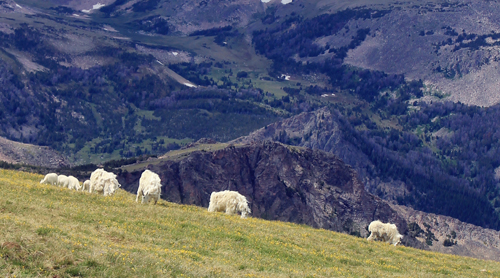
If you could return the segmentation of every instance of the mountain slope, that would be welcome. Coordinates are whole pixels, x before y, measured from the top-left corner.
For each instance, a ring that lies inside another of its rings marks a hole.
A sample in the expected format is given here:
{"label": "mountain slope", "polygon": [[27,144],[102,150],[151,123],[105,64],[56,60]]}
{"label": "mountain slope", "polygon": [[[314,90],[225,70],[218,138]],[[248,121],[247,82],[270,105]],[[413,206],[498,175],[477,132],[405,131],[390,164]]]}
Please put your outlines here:
{"label": "mountain slope", "polygon": [[203,208],[175,204],[162,201],[156,206],[147,206],[134,203],[135,196],[120,190],[112,197],[105,198],[99,195],[66,190],[52,186],[37,184],[42,176],[18,172],[0,170],[0,220],[0,273],[4,276],[87,276],[96,277],[139,276],[186,276],[195,277],[220,276],[243,277],[253,276],[266,277],[301,277],[305,275],[326,277],[375,275],[387,277],[398,277],[402,275],[444,277],[488,277],[500,275],[500,263],[428,252],[406,247],[395,247],[325,230],[276,221],[269,221],[253,218],[243,219],[218,213],[209,213]]}
{"label": "mountain slope", "polygon": [[50,148],[20,143],[0,137],[0,161],[4,161],[13,164],[24,164],[54,168],[69,166],[69,163],[66,158]]}
{"label": "mountain slope", "polygon": [[336,59],[342,60],[342,64],[367,69],[380,71],[390,74],[402,74],[410,80],[421,80],[425,83],[428,95],[440,94],[449,96],[449,100],[475,105],[490,106],[499,103],[497,80],[498,70],[498,40],[500,32],[500,23],[496,16],[500,8],[498,2],[473,0],[452,2],[444,1],[428,1],[424,3],[417,3],[401,1],[380,1],[367,3],[363,1],[299,1],[286,5],[278,5],[271,18],[255,23],[255,30],[263,29],[262,23],[269,29],[264,32],[271,35],[265,47],[259,47],[259,52],[280,63],[287,59],[303,63],[315,63],[317,68]]}
{"label": "mountain slope", "polygon": [[[19,4],[13,1],[2,1],[0,5],[3,9],[0,18],[0,83],[3,89],[0,93],[0,135],[12,140],[49,146],[66,155],[73,163],[82,164],[138,155],[162,153],[181,144],[204,137],[213,137],[219,140],[229,140],[245,134],[274,120],[283,113],[263,104],[263,92],[248,85],[223,90],[215,87],[216,82],[200,75],[199,71],[206,71],[212,67],[212,62],[191,66],[176,66],[177,73],[168,68],[170,62],[177,64],[199,57],[191,49],[180,49],[160,43],[152,43],[149,36],[126,31],[122,33],[106,22],[93,21],[94,13],[87,13],[65,6],[59,1],[41,4],[24,1]],[[201,123],[201,127],[195,130],[194,125]],[[133,42],[134,34],[140,39]],[[204,87],[187,89],[196,85]],[[173,59],[161,58],[167,55]]]}

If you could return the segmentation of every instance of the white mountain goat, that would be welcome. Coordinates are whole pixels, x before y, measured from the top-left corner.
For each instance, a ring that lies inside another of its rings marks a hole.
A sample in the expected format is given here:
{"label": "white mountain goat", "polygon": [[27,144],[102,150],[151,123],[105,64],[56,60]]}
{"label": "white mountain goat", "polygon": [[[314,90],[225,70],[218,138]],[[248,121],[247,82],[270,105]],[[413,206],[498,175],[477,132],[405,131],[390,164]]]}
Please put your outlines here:
{"label": "white mountain goat", "polygon": [[90,188],[90,180],[86,180],[82,185],[81,189],[82,191],[89,190]]}
{"label": "white mountain goat", "polygon": [[377,240],[392,244],[392,245],[396,246],[400,244],[403,237],[399,232],[395,224],[386,223],[382,223],[381,221],[377,220],[370,223],[368,229],[371,233],[367,240],[370,241]]}
{"label": "white mountain goat", "polygon": [[149,203],[150,199],[154,200],[154,205],[159,201],[161,193],[161,180],[159,176],[155,173],[149,170],[145,170],[142,174],[140,179],[139,186],[137,193],[136,201],[137,203],[139,199],[142,195],[142,199],[141,203]]}
{"label": "white mountain goat", "polygon": [[103,193],[104,196],[113,195],[116,190],[121,186],[116,179],[116,175],[114,173],[108,172],[102,169],[96,169],[91,175],[90,179],[90,183],[89,192],[92,193],[95,191],[99,193]]}
{"label": "white mountain goat", "polygon": [[73,190],[77,190],[77,192],[81,188],[79,180],[75,177],[73,176],[69,176],[68,179],[68,189]]}
{"label": "white mountain goat", "polygon": [[235,191],[226,190],[219,192],[212,192],[210,199],[210,203],[208,209],[209,212],[224,212],[227,214],[236,214],[241,213],[241,218],[246,218],[251,212],[246,197]]}
{"label": "white mountain goat", "polygon": [[48,184],[55,185],[57,184],[57,180],[58,176],[56,173],[50,173],[45,175],[44,180],[43,178],[40,182],[40,184]]}
{"label": "white mountain goat", "polygon": [[65,187],[67,188],[69,184],[69,180],[67,176],[65,175],[58,175],[57,181],[57,185],[61,187]]}

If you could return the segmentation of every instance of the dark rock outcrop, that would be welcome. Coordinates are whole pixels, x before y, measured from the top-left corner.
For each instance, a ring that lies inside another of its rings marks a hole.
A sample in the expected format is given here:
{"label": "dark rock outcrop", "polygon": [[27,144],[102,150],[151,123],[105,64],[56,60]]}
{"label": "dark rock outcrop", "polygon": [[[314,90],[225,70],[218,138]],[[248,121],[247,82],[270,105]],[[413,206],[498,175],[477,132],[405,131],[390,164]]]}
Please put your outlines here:
{"label": "dark rock outcrop", "polygon": [[322,151],[290,146],[275,142],[266,141],[258,143],[242,145],[232,145],[213,152],[195,151],[181,157],[160,160],[155,163],[139,165],[134,165],[133,171],[124,171],[118,176],[123,188],[131,192],[137,192],[140,175],[146,167],[160,175],[162,182],[162,198],[172,202],[208,207],[210,195],[213,191],[234,190],[246,196],[250,203],[253,217],[299,223],[321,228],[363,236],[367,235],[367,226],[374,219],[397,224],[401,234],[406,234],[407,224],[389,205],[379,198],[365,191],[354,170],[335,155]]}
{"label": "dark rock outcrop", "polygon": [[377,177],[376,168],[371,161],[369,157],[360,150],[354,143],[355,138],[349,134],[352,127],[345,122],[342,115],[336,111],[332,111],[326,107],[312,112],[305,112],[287,119],[270,124],[264,128],[259,129],[245,136],[233,140],[232,143],[242,143],[244,144],[266,140],[273,140],[309,148],[321,150],[335,154],[347,164],[353,167],[358,173],[360,179],[369,193],[376,194],[386,200],[393,201],[408,194],[408,190],[404,182],[397,180],[383,180]]}

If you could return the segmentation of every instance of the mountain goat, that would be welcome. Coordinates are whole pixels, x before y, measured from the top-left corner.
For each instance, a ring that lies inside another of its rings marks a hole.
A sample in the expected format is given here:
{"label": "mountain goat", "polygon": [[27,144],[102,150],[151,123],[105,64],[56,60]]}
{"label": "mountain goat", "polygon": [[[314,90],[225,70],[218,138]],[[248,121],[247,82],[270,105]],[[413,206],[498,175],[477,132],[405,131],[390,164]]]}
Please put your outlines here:
{"label": "mountain goat", "polygon": [[145,170],[142,174],[140,179],[139,186],[137,193],[136,201],[137,203],[139,199],[142,195],[142,199],[141,203],[149,203],[152,197],[155,205],[160,198],[161,192],[161,180],[157,174],[149,170]]}
{"label": "mountain goat", "polygon": [[252,212],[248,206],[248,202],[246,197],[235,191],[226,190],[219,192],[212,192],[208,209],[209,212],[224,212],[227,214],[236,214],[241,213],[241,218],[245,218]]}
{"label": "mountain goat", "polygon": [[395,224],[386,223],[382,223],[381,221],[377,220],[371,222],[368,229],[371,233],[367,240],[369,241],[378,240],[389,243],[395,246],[401,243],[401,239],[404,237],[399,233]]}
{"label": "mountain goat", "polygon": [[91,174],[90,181],[89,192],[92,193],[95,191],[101,193],[105,196],[113,195],[116,190],[121,186],[116,179],[116,174],[106,171],[102,169],[97,169]]}
{"label": "mountain goat", "polygon": [[81,189],[82,191],[89,190],[90,188],[90,180],[86,180],[82,185]]}
{"label": "mountain goat", "polygon": [[61,187],[68,187],[69,183],[69,180],[67,176],[65,175],[58,175],[57,181],[57,185]]}
{"label": "mountain goat", "polygon": [[68,176],[68,189],[73,190],[77,190],[77,192],[81,188],[79,180],[76,177],[72,176]]}
{"label": "mountain goat", "polygon": [[50,173],[45,175],[44,180],[43,178],[40,182],[40,184],[48,184],[55,185],[57,184],[58,176],[56,173]]}

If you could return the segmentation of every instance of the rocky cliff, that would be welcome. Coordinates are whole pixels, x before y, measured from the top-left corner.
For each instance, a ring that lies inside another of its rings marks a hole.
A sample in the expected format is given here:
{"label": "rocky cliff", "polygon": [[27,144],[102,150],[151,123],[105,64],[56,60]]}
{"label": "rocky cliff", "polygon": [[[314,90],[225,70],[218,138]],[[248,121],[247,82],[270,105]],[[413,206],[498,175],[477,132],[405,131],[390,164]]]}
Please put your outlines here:
{"label": "rocky cliff", "polygon": [[[131,165],[123,168],[119,180],[125,190],[136,193],[141,173],[147,168],[159,174],[162,180],[162,198],[173,202],[208,207],[210,194],[214,191],[235,190],[246,196],[250,202],[253,217],[306,224],[311,226],[363,236],[367,236],[367,226],[374,219],[396,223],[401,233],[406,234],[408,224],[387,204],[379,198],[366,192],[355,171],[336,156],[322,151],[290,146],[274,142],[267,141],[252,144],[232,145],[213,151],[198,150],[191,152],[187,150],[176,151],[176,155],[167,156],[157,161],[150,161],[140,165]],[[416,246],[424,246],[408,238],[406,244]]]}
{"label": "rocky cliff", "polygon": [[357,171],[362,181],[365,185],[366,190],[383,198],[390,201],[405,195],[408,191],[404,183],[400,181],[383,181],[377,177],[375,168],[369,157],[362,152],[352,139],[348,140],[351,127],[338,112],[325,108],[315,111],[302,113],[293,117],[276,122],[255,131],[246,136],[237,139],[232,141],[234,143],[245,143],[258,142],[264,140],[275,140],[313,149],[317,149],[333,153]]}

